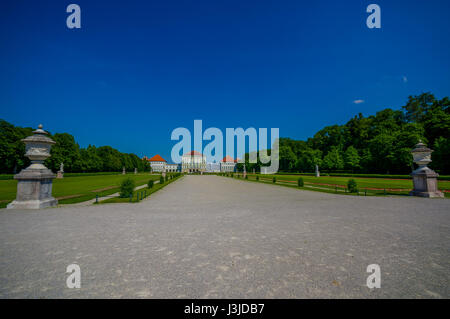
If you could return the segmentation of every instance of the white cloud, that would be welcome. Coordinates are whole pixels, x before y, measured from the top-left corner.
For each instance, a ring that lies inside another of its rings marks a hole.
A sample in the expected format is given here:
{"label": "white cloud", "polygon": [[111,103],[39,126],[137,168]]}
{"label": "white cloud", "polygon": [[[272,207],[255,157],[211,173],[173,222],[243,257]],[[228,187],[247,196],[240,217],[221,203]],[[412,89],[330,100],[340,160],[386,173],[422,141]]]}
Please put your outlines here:
{"label": "white cloud", "polygon": [[361,99],[356,99],[358,100],[354,100],[353,103],[356,104],[361,104],[365,102],[365,101]]}

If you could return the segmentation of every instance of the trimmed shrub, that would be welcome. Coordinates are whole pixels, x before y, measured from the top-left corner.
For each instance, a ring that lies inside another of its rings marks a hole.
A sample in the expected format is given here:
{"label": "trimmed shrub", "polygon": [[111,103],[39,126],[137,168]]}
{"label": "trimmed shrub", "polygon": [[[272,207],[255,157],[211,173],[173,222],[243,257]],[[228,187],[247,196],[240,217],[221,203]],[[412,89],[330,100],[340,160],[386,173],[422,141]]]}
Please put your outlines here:
{"label": "trimmed shrub", "polygon": [[299,177],[301,178],[298,178],[298,187],[304,187],[304,182],[303,178]]}
{"label": "trimmed shrub", "polygon": [[248,179],[248,175],[245,175],[245,179]]}
{"label": "trimmed shrub", "polygon": [[149,180],[148,184],[148,188],[152,188],[154,184],[154,181],[153,180]]}
{"label": "trimmed shrub", "polygon": [[348,190],[350,193],[354,193],[358,192],[357,183],[354,179],[349,179],[347,185]]}
{"label": "trimmed shrub", "polygon": [[273,183],[276,183],[276,177],[273,177]]}
{"label": "trimmed shrub", "polygon": [[165,181],[163,176],[161,176],[160,179],[160,183],[161,185],[164,184]]}
{"label": "trimmed shrub", "polygon": [[129,196],[133,194],[134,187],[135,189],[135,184],[134,180],[130,178],[123,179],[120,185],[120,197],[122,198],[126,198],[131,197]]}
{"label": "trimmed shrub", "polygon": [[258,182],[259,180],[259,176],[257,174],[256,179]]}

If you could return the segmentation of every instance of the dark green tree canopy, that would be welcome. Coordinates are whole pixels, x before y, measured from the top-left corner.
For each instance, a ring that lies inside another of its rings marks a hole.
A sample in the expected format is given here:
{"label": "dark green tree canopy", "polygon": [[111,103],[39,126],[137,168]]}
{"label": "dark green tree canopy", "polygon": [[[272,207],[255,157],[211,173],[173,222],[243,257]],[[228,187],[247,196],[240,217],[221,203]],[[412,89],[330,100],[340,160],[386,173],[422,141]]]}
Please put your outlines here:
{"label": "dark green tree canopy", "polygon": [[[51,150],[51,157],[45,162],[46,166],[56,172],[59,168],[61,163],[64,163],[64,172],[102,172],[121,171],[124,166],[128,172],[136,168],[140,171],[149,171],[149,165],[147,161],[144,161],[134,154],[122,153],[112,147],[108,146],[97,147],[90,145],[86,148],[80,148],[73,136],[67,133],[57,133],[49,135],[56,143]],[[12,173],[17,172],[29,165],[29,160],[24,156],[25,152],[25,146],[21,139],[31,135],[34,129],[17,127],[3,120],[0,120],[0,173]]]}
{"label": "dark green tree canopy", "polygon": [[[450,145],[450,100],[446,97],[438,101],[431,93],[425,93],[418,96],[411,96],[401,110],[385,109],[365,118],[361,113],[351,119],[344,125],[334,125],[325,127],[306,141],[298,141],[288,138],[280,138],[280,171],[293,172],[313,172],[316,164],[323,170],[332,172],[387,173],[407,174],[411,171],[413,163],[410,151],[420,139],[434,149],[431,167],[442,174],[450,174],[449,153]],[[247,167],[252,164],[247,163]]]}

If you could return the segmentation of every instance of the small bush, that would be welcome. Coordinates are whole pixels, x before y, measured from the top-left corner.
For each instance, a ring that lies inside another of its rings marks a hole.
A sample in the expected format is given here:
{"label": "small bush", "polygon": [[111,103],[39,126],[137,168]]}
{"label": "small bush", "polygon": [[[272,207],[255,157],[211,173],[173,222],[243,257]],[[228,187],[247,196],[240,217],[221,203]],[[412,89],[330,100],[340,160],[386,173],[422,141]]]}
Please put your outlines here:
{"label": "small bush", "polygon": [[257,174],[256,179],[258,182],[259,180],[259,176]]}
{"label": "small bush", "polygon": [[154,181],[153,180],[149,180],[148,184],[148,188],[152,188],[154,184]]}
{"label": "small bush", "polygon": [[357,183],[354,179],[349,179],[347,185],[348,190],[350,193],[354,193],[358,192]]}
{"label": "small bush", "polygon": [[303,178],[299,177],[301,178],[298,178],[298,187],[303,187],[304,186],[304,182]]}
{"label": "small bush", "polygon": [[245,175],[245,179],[248,179],[248,175]]}
{"label": "small bush", "polygon": [[160,183],[161,185],[164,184],[165,180],[163,176],[161,176],[160,179]]}
{"label": "small bush", "polygon": [[273,183],[276,183],[276,177],[273,177]]}
{"label": "small bush", "polygon": [[120,185],[120,197],[122,198],[126,198],[131,197],[129,196],[133,194],[134,187],[135,189],[135,184],[134,180],[130,178],[123,179]]}

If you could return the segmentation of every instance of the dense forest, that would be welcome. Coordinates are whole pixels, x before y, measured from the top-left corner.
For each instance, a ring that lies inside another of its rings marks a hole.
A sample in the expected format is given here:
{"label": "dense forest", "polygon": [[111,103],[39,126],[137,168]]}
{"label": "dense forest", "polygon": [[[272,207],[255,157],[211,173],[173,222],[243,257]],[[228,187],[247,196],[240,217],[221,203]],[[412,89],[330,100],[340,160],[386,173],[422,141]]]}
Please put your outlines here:
{"label": "dense forest", "polygon": [[[320,167],[321,171],[329,172],[406,174],[411,172],[413,166],[411,150],[420,139],[435,151],[431,154],[433,162],[429,166],[442,174],[450,174],[450,101],[448,97],[438,100],[431,93],[425,93],[418,96],[410,96],[405,106],[400,110],[385,109],[369,117],[365,117],[360,114],[351,119],[344,125],[337,125],[327,126],[305,141],[280,138],[280,171],[289,172],[313,172],[316,164]],[[248,163],[248,153],[246,167],[250,172],[254,167],[258,172],[260,163],[254,164]],[[237,169],[242,170],[242,163]]]}
{"label": "dense forest", "polygon": [[[67,133],[57,133],[49,135],[56,143],[51,149],[51,156],[44,164],[55,172],[59,169],[61,161],[64,165],[64,172],[105,172],[122,171],[122,167],[125,167],[127,171],[133,171],[135,167],[140,171],[148,171],[149,167],[148,162],[141,160],[137,155],[133,154],[122,153],[115,149],[109,146],[96,147],[90,145],[86,148],[80,148],[73,136]],[[0,173],[15,173],[26,167],[30,164],[28,158],[24,157],[25,149],[25,144],[20,140],[32,134],[33,128],[24,128],[15,126],[3,120],[0,120]]]}

